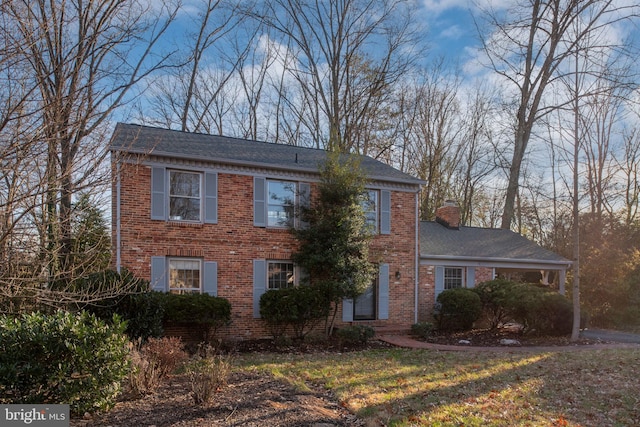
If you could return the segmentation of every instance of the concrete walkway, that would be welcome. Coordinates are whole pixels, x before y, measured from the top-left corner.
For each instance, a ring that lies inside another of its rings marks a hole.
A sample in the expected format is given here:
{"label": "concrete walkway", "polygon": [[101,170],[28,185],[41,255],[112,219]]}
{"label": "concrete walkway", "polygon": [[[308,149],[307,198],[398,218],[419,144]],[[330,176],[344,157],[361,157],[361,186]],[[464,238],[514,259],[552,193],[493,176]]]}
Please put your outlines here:
{"label": "concrete walkway", "polygon": [[507,353],[518,352],[559,352],[589,350],[606,349],[636,349],[640,350],[640,344],[627,342],[604,343],[588,344],[577,344],[562,346],[506,346],[486,347],[462,345],[446,345],[430,343],[417,340],[405,335],[381,335],[376,338],[382,341],[400,347],[418,349],[426,349],[438,351],[467,351],[478,352],[478,351]]}
{"label": "concrete walkway", "polygon": [[590,329],[585,329],[581,331],[581,337],[593,340],[598,340],[610,342],[631,343],[640,343],[640,334],[636,334],[632,333],[608,330]]}

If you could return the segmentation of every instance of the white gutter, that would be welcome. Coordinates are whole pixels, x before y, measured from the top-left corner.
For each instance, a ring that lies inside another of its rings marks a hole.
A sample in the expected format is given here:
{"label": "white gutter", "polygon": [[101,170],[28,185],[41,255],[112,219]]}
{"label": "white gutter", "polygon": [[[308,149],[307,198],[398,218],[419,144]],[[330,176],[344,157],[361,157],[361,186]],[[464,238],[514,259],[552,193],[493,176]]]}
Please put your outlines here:
{"label": "white gutter", "polygon": [[121,274],[121,212],[120,208],[121,202],[121,185],[120,168],[120,164],[119,160],[116,160],[116,271]]}
{"label": "white gutter", "polygon": [[419,300],[419,272],[420,258],[419,237],[420,230],[419,211],[420,189],[419,187],[416,193],[415,210],[415,257],[414,286],[414,324],[418,322]]}

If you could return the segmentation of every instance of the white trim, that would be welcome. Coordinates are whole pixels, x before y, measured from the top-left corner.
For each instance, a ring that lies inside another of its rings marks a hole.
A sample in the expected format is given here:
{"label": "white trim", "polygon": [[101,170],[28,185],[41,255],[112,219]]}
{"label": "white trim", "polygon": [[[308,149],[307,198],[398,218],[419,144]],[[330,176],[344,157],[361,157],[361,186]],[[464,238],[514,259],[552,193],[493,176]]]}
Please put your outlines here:
{"label": "white trim", "polygon": [[[201,258],[193,257],[167,256],[166,259],[167,288],[167,292],[171,292],[173,290],[188,291],[192,292],[203,293],[203,283],[204,277],[203,261]],[[198,263],[199,279],[199,288],[171,288],[171,262],[175,260],[182,261],[194,261]]]}
{"label": "white trim", "polygon": [[122,261],[121,256],[121,174],[120,167],[121,167],[119,159],[116,159],[116,226],[116,270],[119,275],[121,272],[121,265]]}
{"label": "white trim", "polygon": [[[204,223],[204,207],[205,203],[204,184],[204,171],[198,171],[186,170],[178,168],[167,168],[165,176],[166,182],[165,184],[166,188],[166,218],[167,221],[186,223],[191,223],[200,224]],[[180,173],[184,174],[197,175],[199,179],[199,197],[179,195],[172,195],[171,178],[172,173]],[[177,219],[171,217],[171,197],[182,198],[192,200],[199,200],[199,215],[198,219]]]}
{"label": "white trim", "polygon": [[427,265],[463,266],[500,268],[514,268],[538,270],[541,269],[548,269],[557,270],[570,268],[570,265],[565,262],[558,261],[528,260],[488,258],[449,257],[445,256],[431,257],[420,257],[420,265]]}

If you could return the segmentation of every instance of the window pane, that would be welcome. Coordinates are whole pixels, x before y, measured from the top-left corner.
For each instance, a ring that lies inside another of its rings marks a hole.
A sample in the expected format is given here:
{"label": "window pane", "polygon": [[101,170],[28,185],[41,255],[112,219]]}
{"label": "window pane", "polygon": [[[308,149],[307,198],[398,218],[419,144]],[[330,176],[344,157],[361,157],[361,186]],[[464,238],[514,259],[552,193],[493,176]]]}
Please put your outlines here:
{"label": "window pane", "polygon": [[294,271],[294,267],[293,263],[285,262],[268,262],[268,289],[283,289],[293,287],[295,283]]}
{"label": "window pane", "polygon": [[173,220],[198,221],[200,218],[200,199],[196,199],[176,197],[170,197],[170,219]]}
{"label": "window pane", "polygon": [[197,173],[174,171],[170,171],[169,218],[172,220],[200,221],[201,202],[200,197],[200,188],[201,176]]}
{"label": "window pane", "polygon": [[170,292],[175,293],[200,292],[200,261],[193,259],[169,259],[169,284]]}
{"label": "window pane", "polygon": [[463,284],[462,276],[463,268],[445,268],[444,275],[444,289],[449,289],[460,288]]}
{"label": "window pane", "polygon": [[365,216],[367,224],[372,227],[374,231],[377,231],[378,204],[378,192],[374,190],[369,190],[364,193],[363,197],[362,206]]}
{"label": "window pane", "polygon": [[296,186],[294,182],[274,181],[269,181],[268,184],[268,226],[272,226],[289,227],[293,225],[295,200],[295,190]]}
{"label": "window pane", "polygon": [[172,195],[181,196],[200,197],[200,174],[195,173],[171,171],[170,176],[170,194]]}

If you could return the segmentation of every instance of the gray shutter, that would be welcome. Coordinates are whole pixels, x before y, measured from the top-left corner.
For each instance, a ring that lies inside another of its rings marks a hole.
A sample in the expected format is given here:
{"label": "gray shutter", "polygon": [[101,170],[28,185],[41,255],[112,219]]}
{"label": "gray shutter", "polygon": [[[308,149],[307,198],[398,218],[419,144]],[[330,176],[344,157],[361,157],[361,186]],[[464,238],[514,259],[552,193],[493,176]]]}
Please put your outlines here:
{"label": "gray shutter", "polygon": [[380,193],[380,234],[391,234],[391,204],[390,191],[386,190],[382,190]]}
{"label": "gray shutter", "polygon": [[205,185],[204,193],[205,197],[204,210],[204,223],[217,223],[218,219],[218,201],[217,192],[218,194],[217,185],[218,187],[217,179],[218,177],[216,173],[209,172],[205,172],[204,177],[204,187]]}
{"label": "gray shutter", "polygon": [[266,227],[267,203],[267,194],[266,179],[261,177],[254,177],[254,226]]}
{"label": "gray shutter", "polygon": [[[310,206],[310,195],[311,187],[309,183],[305,183],[301,182],[299,185],[299,204],[301,208],[298,213],[300,215],[303,209],[308,209]],[[309,226],[308,221],[304,221],[301,216],[299,224],[301,228],[308,228]]]}
{"label": "gray shutter", "polygon": [[204,262],[203,285],[203,292],[213,296],[217,296],[218,292],[217,275],[217,262]]}
{"label": "gray shutter", "polygon": [[436,266],[435,269],[435,296],[436,302],[438,296],[444,289],[444,267],[442,266]]}
{"label": "gray shutter", "polygon": [[166,187],[165,168],[159,167],[153,167],[151,170],[151,220],[166,220],[166,205],[167,207],[165,192],[166,194]]}
{"label": "gray shutter", "polygon": [[469,288],[474,288],[475,286],[475,268],[473,267],[467,267],[466,270],[466,287]]}
{"label": "gray shutter", "polygon": [[151,286],[152,290],[162,292],[167,292],[167,279],[166,262],[165,257],[159,256],[151,257]]}
{"label": "gray shutter", "polygon": [[353,321],[354,309],[354,300],[352,299],[343,299],[342,304],[343,311],[342,316],[342,320],[345,322],[351,322]]}
{"label": "gray shutter", "polygon": [[266,291],[266,283],[267,279],[266,262],[265,260],[253,260],[253,318],[260,318],[260,298]]}
{"label": "gray shutter", "polygon": [[378,319],[385,320],[389,319],[389,264],[380,264],[379,271],[378,296]]}

